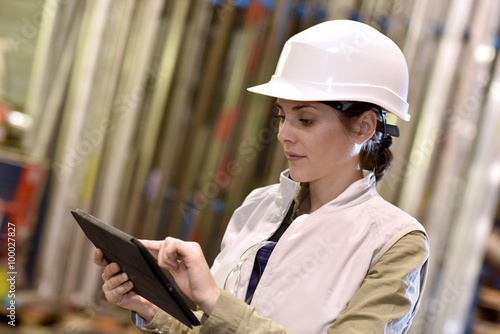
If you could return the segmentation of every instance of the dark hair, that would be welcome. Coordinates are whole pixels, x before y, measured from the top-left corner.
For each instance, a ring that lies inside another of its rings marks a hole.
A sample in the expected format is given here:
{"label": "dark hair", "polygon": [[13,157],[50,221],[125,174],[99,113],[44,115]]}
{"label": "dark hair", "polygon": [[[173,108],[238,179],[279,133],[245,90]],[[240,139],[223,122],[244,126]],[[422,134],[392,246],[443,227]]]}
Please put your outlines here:
{"label": "dark hair", "polygon": [[[389,148],[392,143],[392,137],[388,136],[384,139],[382,132],[376,130],[373,136],[367,141],[363,145],[360,152],[360,162],[361,168],[368,170],[373,171],[377,182],[383,179],[388,170],[389,170],[393,160],[393,154]],[[381,109],[379,106],[370,103],[362,102],[358,102],[354,103],[343,111],[339,111],[336,104],[334,102],[326,101],[324,103],[335,109],[342,124],[349,131],[353,131],[352,127],[355,121],[365,112],[372,109],[380,123],[384,121]]]}

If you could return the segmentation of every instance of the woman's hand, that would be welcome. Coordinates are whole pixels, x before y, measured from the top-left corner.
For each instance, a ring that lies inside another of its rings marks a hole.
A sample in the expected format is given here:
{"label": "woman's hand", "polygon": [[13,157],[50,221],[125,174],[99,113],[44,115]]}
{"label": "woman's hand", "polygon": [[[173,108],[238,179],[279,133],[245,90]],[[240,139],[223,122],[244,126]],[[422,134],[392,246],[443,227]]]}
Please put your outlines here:
{"label": "woman's hand", "polygon": [[158,307],[148,301],[142,297],[131,291],[133,287],[133,283],[128,278],[127,273],[119,273],[121,270],[117,263],[108,264],[104,258],[101,250],[97,249],[94,254],[94,263],[104,268],[102,276],[104,282],[102,289],[108,302],[116,305],[136,312],[149,323],[154,316],[158,308]]}
{"label": "woman's hand", "polygon": [[140,240],[149,251],[157,258],[159,266],[167,270],[171,273],[180,289],[208,315],[211,314],[220,293],[219,289],[214,280],[199,244],[194,242],[187,242],[174,238],[168,237],[164,240]]}

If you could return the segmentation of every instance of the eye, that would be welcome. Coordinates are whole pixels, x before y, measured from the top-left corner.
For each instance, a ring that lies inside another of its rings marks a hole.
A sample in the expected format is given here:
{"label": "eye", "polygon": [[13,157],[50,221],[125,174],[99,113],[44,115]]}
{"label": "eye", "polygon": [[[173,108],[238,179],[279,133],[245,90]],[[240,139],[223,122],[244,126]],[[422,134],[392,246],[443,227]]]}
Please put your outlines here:
{"label": "eye", "polygon": [[285,120],[285,115],[275,114],[274,117],[278,119],[280,123],[284,122]]}
{"label": "eye", "polygon": [[298,120],[305,126],[311,126],[313,122],[311,119],[302,118]]}

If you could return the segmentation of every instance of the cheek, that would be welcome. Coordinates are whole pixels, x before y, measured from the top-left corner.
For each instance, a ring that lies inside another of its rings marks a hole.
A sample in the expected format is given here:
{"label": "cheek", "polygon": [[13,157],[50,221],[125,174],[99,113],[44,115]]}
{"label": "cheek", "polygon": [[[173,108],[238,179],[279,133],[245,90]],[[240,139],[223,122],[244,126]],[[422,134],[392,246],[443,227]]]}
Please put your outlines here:
{"label": "cheek", "polygon": [[325,133],[318,137],[318,139],[315,144],[317,154],[324,159],[332,160],[338,160],[343,161],[346,159],[348,159],[356,154],[358,150],[357,146],[354,142],[345,132],[340,129],[325,131]]}

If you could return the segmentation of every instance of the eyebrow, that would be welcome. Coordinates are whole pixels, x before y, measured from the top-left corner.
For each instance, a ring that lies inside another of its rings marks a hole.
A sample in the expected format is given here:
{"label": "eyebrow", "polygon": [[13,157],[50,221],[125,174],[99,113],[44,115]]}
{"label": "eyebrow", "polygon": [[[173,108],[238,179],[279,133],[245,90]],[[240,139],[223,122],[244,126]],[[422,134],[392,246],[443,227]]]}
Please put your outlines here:
{"label": "eyebrow", "polygon": [[[314,105],[310,104],[300,104],[293,107],[292,110],[295,111],[306,108],[310,107],[316,109],[317,109]],[[283,107],[277,102],[276,101],[275,106],[276,108],[283,110]]]}

